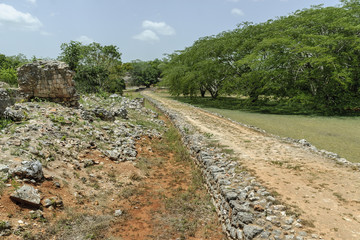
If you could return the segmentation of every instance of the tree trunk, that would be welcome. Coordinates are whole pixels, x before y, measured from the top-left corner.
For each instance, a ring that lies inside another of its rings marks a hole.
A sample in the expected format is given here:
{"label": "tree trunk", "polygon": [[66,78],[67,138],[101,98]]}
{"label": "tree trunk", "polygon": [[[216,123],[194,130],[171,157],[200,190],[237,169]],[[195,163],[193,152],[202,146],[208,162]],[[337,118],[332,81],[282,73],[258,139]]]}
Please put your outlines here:
{"label": "tree trunk", "polygon": [[200,87],[200,89],[201,97],[204,98],[205,97],[206,89],[205,89],[202,87]]}

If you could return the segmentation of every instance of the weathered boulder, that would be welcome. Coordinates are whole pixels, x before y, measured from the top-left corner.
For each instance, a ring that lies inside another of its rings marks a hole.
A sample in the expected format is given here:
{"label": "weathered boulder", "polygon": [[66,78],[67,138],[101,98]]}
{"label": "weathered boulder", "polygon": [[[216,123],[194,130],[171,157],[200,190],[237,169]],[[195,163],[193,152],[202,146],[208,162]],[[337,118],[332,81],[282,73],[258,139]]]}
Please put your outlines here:
{"label": "weathered boulder", "polygon": [[13,105],[17,102],[24,100],[28,99],[27,98],[26,94],[22,93],[19,89],[7,88],[8,89],[0,88],[0,117],[4,115],[4,112],[6,108]]}
{"label": "weathered boulder", "polygon": [[115,116],[118,116],[122,118],[123,119],[128,119],[128,112],[126,108],[124,107],[122,107],[118,109],[114,112]]}
{"label": "weathered boulder", "polygon": [[6,119],[9,119],[13,121],[21,121],[26,118],[24,114],[22,113],[24,112],[14,110],[9,107],[7,107],[4,112],[3,114]]}
{"label": "weathered boulder", "polygon": [[10,173],[11,175],[20,177],[21,178],[33,179],[34,180],[39,181],[43,180],[44,177],[42,169],[42,164],[38,161],[24,161],[20,164],[22,165],[17,167],[16,168],[11,170]]}
{"label": "weathered boulder", "polygon": [[21,91],[29,95],[29,97],[33,97],[44,98],[56,102],[60,102],[70,106],[78,106],[79,95],[76,92],[75,87],[75,83],[73,80],[74,73],[65,62],[49,60],[51,61],[40,61],[36,61],[32,63],[26,64],[19,68],[18,69],[18,83]]}
{"label": "weathered boulder", "polygon": [[27,205],[34,207],[40,207],[40,195],[36,189],[31,186],[27,185],[23,185],[22,187],[18,189],[10,196],[11,200]]}
{"label": "weathered boulder", "polygon": [[98,116],[101,120],[108,121],[114,121],[115,119],[115,114],[112,112],[100,107],[98,107],[94,109],[93,112],[94,113],[97,118]]}

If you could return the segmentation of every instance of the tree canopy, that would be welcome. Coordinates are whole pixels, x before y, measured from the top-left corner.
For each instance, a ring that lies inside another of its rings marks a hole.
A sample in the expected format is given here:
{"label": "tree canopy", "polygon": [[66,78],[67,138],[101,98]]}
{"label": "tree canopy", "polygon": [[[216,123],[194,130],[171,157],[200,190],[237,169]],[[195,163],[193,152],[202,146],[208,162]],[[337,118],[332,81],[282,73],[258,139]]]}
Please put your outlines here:
{"label": "tree canopy", "polygon": [[330,7],[314,6],[310,8],[297,11],[288,16],[257,24],[245,22],[239,25],[236,29],[200,39],[191,46],[183,50],[170,54],[163,68],[163,78],[173,95],[184,95],[195,96],[199,94],[204,96],[207,91],[213,98],[229,94],[248,97],[248,104],[259,104],[259,102],[283,102],[300,106],[324,113],[333,114],[353,112],[359,109],[360,97],[360,20],[359,16],[360,8],[360,0],[342,0],[342,5],[338,7]]}
{"label": "tree canopy", "polygon": [[136,60],[131,62],[131,66],[130,73],[133,80],[133,85],[139,86],[143,85],[147,87],[149,87],[154,84],[158,83],[161,73],[159,66],[162,62],[158,59],[156,59],[152,61],[146,61]]}
{"label": "tree canopy", "polygon": [[77,85],[78,90],[85,92],[98,92],[103,90],[108,92],[121,93],[125,86],[123,78],[124,72],[124,68],[121,59],[121,54],[116,46],[113,45],[103,46],[95,42],[88,45],[84,45],[80,42],[72,41],[69,43],[64,43],[60,46],[62,51],[58,59],[69,64],[69,67],[76,72],[74,79]]}

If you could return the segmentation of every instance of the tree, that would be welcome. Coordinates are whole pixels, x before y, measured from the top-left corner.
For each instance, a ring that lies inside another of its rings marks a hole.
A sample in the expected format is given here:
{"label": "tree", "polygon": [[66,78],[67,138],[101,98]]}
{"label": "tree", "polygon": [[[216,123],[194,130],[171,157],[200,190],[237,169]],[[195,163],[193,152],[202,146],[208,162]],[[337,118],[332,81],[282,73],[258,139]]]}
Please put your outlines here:
{"label": "tree", "polygon": [[103,46],[95,42],[88,45],[84,45],[80,42],[72,41],[69,43],[62,43],[61,48],[62,52],[58,59],[69,64],[70,68],[76,72],[74,79],[77,85],[78,90],[85,92],[98,92],[103,90],[114,93],[121,93],[125,86],[123,78],[124,72],[122,69],[121,54],[116,46],[113,45]]}
{"label": "tree", "polygon": [[359,16],[360,8],[360,0],[342,0],[342,7],[325,7],[321,5],[297,11],[291,15],[262,23],[254,24],[246,22],[239,25],[236,29],[213,36],[200,38],[191,46],[181,51],[177,51],[169,56],[163,68],[163,78],[173,95],[195,96],[199,93],[204,97],[205,91],[209,92],[213,98],[227,94],[234,94],[246,97],[249,104],[283,103],[297,106],[326,114],[340,114],[357,109],[360,104],[360,20]]}
{"label": "tree", "polygon": [[134,85],[141,86],[139,85],[143,85],[148,88],[152,85],[158,83],[161,73],[159,66],[161,63],[161,61],[157,59],[154,59],[156,60],[144,62],[146,61],[137,60],[132,62],[132,69],[130,72],[134,82]]}
{"label": "tree", "polygon": [[27,62],[29,62],[28,61],[25,56],[26,55],[20,54],[13,56],[5,56],[4,54],[0,54],[0,81],[6,82],[12,86],[16,87],[17,85],[17,73],[16,69]]}

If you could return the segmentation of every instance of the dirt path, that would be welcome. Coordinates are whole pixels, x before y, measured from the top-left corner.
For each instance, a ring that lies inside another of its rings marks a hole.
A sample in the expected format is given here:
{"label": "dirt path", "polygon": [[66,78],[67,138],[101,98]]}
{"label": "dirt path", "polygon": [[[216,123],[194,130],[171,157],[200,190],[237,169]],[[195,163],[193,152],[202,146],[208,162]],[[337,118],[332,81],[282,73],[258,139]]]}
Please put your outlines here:
{"label": "dirt path", "polygon": [[[127,186],[120,194],[120,206],[126,210],[123,218],[116,222],[107,231],[107,237],[119,237],[120,239],[133,240],[151,239],[155,240],[168,239],[179,239],[200,240],[204,239],[213,240],[219,240],[226,239],[222,232],[221,227],[216,214],[212,209],[210,198],[202,182],[198,182],[194,188],[194,180],[201,179],[201,173],[198,171],[198,178],[194,175],[192,162],[189,158],[187,161],[180,161],[176,160],[176,153],[169,147],[159,140],[149,139],[144,138],[137,142],[137,149],[138,153],[137,166],[145,177],[141,178],[137,175],[132,178],[139,183]],[[179,144],[182,144],[179,137]]]}
{"label": "dirt path", "polygon": [[226,145],[233,150],[241,163],[255,174],[260,182],[270,190],[277,192],[284,203],[293,206],[298,209],[301,214],[301,218],[306,220],[307,226],[313,226],[314,232],[318,234],[324,239],[360,239],[360,172],[338,165],[334,161],[310,152],[297,146],[285,142],[265,134],[253,130],[207,112],[153,93],[143,93],[159,101],[167,108],[181,113],[187,121],[198,128],[201,132],[212,134],[213,138],[219,141],[222,145]]}

